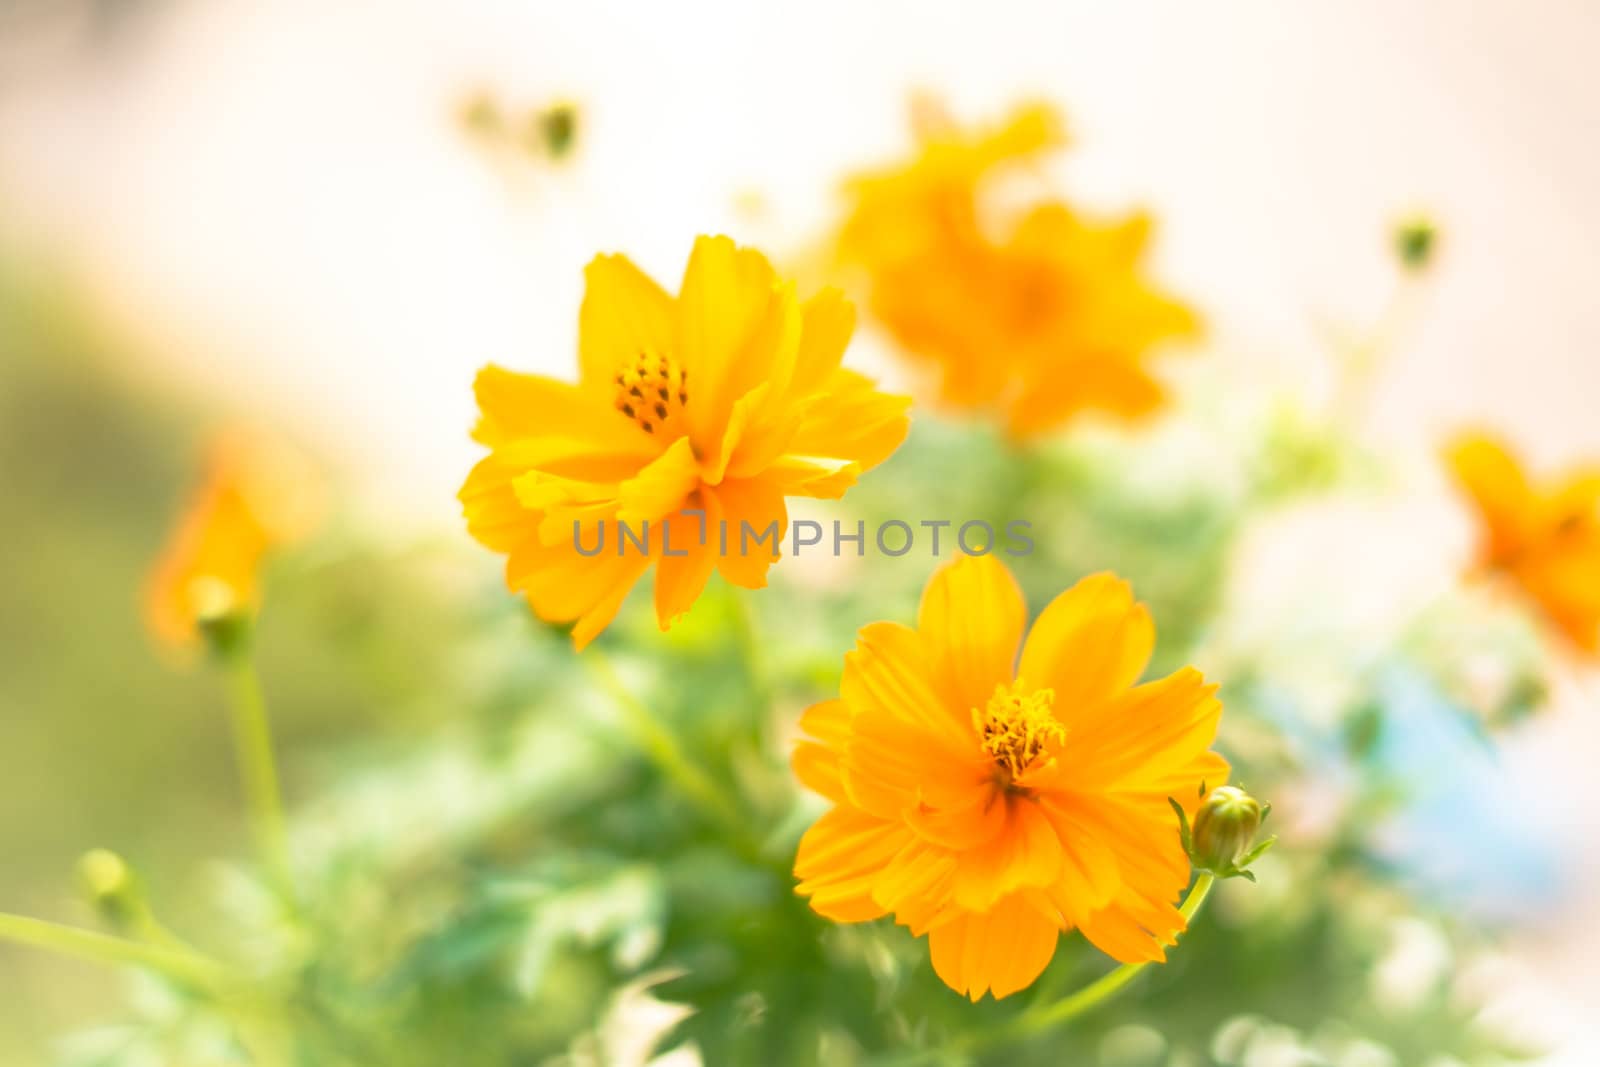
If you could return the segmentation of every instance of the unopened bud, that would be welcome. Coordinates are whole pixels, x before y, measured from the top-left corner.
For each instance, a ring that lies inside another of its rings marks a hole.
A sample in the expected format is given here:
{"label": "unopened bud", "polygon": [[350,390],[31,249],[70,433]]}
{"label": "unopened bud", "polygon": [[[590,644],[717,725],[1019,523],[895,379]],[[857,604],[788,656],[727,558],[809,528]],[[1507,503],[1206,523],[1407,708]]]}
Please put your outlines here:
{"label": "unopened bud", "polygon": [[578,133],[579,110],[576,104],[569,102],[561,102],[544,109],[536,115],[535,120],[539,139],[545,152],[553,159],[563,159],[572,149]]}
{"label": "unopened bud", "polygon": [[1396,227],[1394,234],[1395,251],[1403,267],[1412,272],[1419,272],[1427,268],[1430,263],[1437,241],[1438,231],[1433,222],[1425,217],[1419,216],[1405,221]]}
{"label": "unopened bud", "polygon": [[225,660],[243,648],[248,639],[251,622],[250,606],[241,600],[236,591],[228,582],[214,576],[200,576],[191,581],[189,592],[197,629],[214,655]]}
{"label": "unopened bud", "polygon": [[1261,822],[1262,808],[1258,801],[1237,787],[1225,786],[1211,791],[1197,811],[1193,826],[1196,865],[1213,871],[1230,867],[1247,852],[1253,843]]}
{"label": "unopened bud", "polygon": [[134,925],[140,918],[144,909],[143,891],[137,875],[121,856],[107,849],[93,849],[82,856],[77,863],[77,876],[82,891],[89,902],[105,920],[116,926],[125,928]]}
{"label": "unopened bud", "polygon": [[1246,868],[1275,843],[1275,837],[1256,844],[1254,839],[1271,808],[1238,787],[1222,786],[1205,793],[1196,812],[1192,830],[1182,807],[1174,800],[1170,801],[1179,816],[1182,842],[1194,868],[1221,878],[1244,877],[1253,881],[1254,877]]}

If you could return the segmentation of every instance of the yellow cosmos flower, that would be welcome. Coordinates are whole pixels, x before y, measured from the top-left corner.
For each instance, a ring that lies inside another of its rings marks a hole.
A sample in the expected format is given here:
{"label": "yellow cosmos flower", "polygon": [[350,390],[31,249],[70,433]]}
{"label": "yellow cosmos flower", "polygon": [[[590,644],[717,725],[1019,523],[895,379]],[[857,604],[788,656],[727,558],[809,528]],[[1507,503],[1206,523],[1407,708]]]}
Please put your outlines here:
{"label": "yellow cosmos flower", "polygon": [[198,621],[211,615],[253,610],[259,598],[258,580],[261,563],[271,550],[306,536],[322,513],[321,481],[306,458],[280,440],[258,433],[235,429],[216,438],[208,450],[205,474],[147,580],[144,599],[145,617],[150,631],[161,643],[173,647],[190,646],[198,637]]}
{"label": "yellow cosmos flower", "polygon": [[1501,443],[1486,435],[1474,434],[1462,437],[1449,448],[1447,458],[1457,480],[1475,506],[1482,525],[1479,567],[1510,579],[1568,639],[1587,653],[1600,653],[1600,467],[1583,468],[1547,485],[1531,484],[1519,463]]}
{"label": "yellow cosmos flower", "polygon": [[907,399],[880,393],[872,381],[839,365],[854,327],[854,309],[837,290],[827,289],[802,303],[761,254],[722,237],[701,237],[694,245],[677,298],[669,295],[622,255],[600,255],[588,266],[580,322],[578,383],[486,367],[474,387],[482,416],[474,435],[491,453],[474,468],[460,494],[470,532],[485,546],[507,556],[506,580],[546,622],[574,623],[572,638],[580,650],[610,622],[633,584],[655,564],[655,608],[663,630],[695,602],[714,568],[738,587],[761,588],[776,551],[741,540],[742,529],[787,528],[786,497],[839,498],[861,473],[890,456],[907,434]]}
{"label": "yellow cosmos flower", "polygon": [[1123,962],[1160,960],[1186,923],[1174,904],[1191,876],[1170,797],[1194,814],[1200,784],[1224,782],[1229,765],[1210,749],[1221,713],[1214,689],[1192,668],[1136,686],[1153,648],[1153,623],[1125,583],[1106,573],[1085,579],[1050,603],[1023,642],[1026,613],[1023,595],[1005,566],[990,556],[963,558],[937,571],[923,593],[916,629],[889,622],[867,625],[845,662],[840,697],[809,708],[792,764],[800,780],[835,804],[802,838],[796,862],[798,889],[821,915],[849,923],[891,914],[918,936],[928,934],[934,970],[952,989],[978,1000],[987,991],[1001,998],[1028,986],[1049,963],[1061,933],[1076,928],[1101,950]]}
{"label": "yellow cosmos flower", "polygon": [[1035,160],[1064,142],[1059,118],[1048,106],[1034,105],[1017,110],[999,129],[970,132],[939,121],[924,122],[917,157],[903,165],[858,177],[849,183],[850,210],[839,236],[839,257],[867,275],[870,309],[910,356],[935,366],[942,374],[941,399],[950,409],[992,412],[1017,439],[1037,435],[1090,408],[1132,418],[1162,404],[1164,389],[1144,369],[1148,355],[1159,342],[1197,333],[1197,320],[1188,308],[1152,287],[1138,272],[1152,226],[1145,214],[1107,223],[1091,220],[1060,200],[1042,200],[1018,210],[1000,210],[989,195],[991,178]]}

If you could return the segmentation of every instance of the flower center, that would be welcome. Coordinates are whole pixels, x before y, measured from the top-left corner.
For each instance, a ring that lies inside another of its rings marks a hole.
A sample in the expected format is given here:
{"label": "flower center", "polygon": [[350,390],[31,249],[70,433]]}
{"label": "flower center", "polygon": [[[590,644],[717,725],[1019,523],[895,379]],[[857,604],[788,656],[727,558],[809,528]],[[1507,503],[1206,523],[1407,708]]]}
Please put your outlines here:
{"label": "flower center", "polygon": [[974,726],[978,733],[984,750],[1006,774],[1008,780],[1015,780],[1043,753],[1048,742],[1065,740],[1066,730],[1052,713],[1054,694],[1050,689],[1029,690],[1020,678],[1015,683],[998,685],[984,708],[972,710]]}
{"label": "flower center", "polygon": [[619,368],[614,379],[616,387],[615,407],[649,433],[655,433],[688,403],[687,373],[673,358],[646,350],[638,355],[634,361]]}

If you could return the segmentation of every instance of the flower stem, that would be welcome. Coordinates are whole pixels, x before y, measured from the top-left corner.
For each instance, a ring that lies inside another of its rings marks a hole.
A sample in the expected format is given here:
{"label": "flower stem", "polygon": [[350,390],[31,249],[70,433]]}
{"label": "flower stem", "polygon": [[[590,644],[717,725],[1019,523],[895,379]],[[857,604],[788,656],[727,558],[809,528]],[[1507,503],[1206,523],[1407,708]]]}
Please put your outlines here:
{"label": "flower stem", "polygon": [[224,664],[229,690],[236,758],[248,810],[262,861],[285,902],[292,904],[295,898],[289,855],[287,826],[281,794],[269,719],[258,674],[248,650],[241,650],[228,657]]}
{"label": "flower stem", "polygon": [[743,590],[732,590],[736,623],[736,637],[738,651],[743,661],[748,683],[758,705],[764,708],[771,708],[774,696],[774,689],[768,664],[760,638],[760,630],[755,608],[748,593]]}
{"label": "flower stem", "polygon": [[193,951],[163,944],[150,944],[19,915],[0,913],[0,940],[42,949],[84,960],[112,966],[126,965],[146,968],[190,985],[212,988],[224,981],[228,973],[221,965]]}
{"label": "flower stem", "polygon": [[1334,423],[1347,427],[1356,427],[1364,415],[1375,376],[1407,331],[1418,312],[1426,286],[1426,279],[1406,271],[1397,282],[1381,312],[1377,322],[1368,335],[1347,348],[1339,365],[1331,411]]}
{"label": "flower stem", "polygon": [[[1064,998],[1049,1004],[1035,1006],[1016,1018],[1011,1026],[999,1031],[1007,1036],[1029,1036],[1081,1016],[1115,995],[1148,966],[1148,962],[1126,963]],[[1198,913],[1214,884],[1214,876],[1203,872],[1197,879],[1180,909],[1187,925]]]}
{"label": "flower stem", "polygon": [[603,689],[607,691],[623,714],[628,728],[640,748],[664,776],[669,780],[709,819],[742,840],[746,833],[740,813],[727,797],[703,771],[687,757],[677,739],[625,685],[609,659],[599,649],[589,648],[582,657]]}

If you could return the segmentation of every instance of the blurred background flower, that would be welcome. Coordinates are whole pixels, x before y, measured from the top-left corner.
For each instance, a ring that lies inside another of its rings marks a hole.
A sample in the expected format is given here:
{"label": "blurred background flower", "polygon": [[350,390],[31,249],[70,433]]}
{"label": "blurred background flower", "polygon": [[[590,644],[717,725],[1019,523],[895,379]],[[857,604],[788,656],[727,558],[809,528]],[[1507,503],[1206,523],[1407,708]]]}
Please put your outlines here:
{"label": "blurred background flower", "polygon": [[209,619],[236,613],[254,614],[259,594],[259,573],[272,549],[305,537],[316,522],[322,496],[319,478],[307,459],[279,440],[236,428],[218,437],[207,450],[204,475],[148,580],[146,588],[146,619],[157,639],[175,648],[194,643],[198,625]]}
{"label": "blurred background flower", "polygon": [[866,274],[867,305],[909,357],[938,365],[938,400],[949,409],[990,413],[1016,438],[1036,436],[1089,409],[1130,417],[1146,414],[1162,403],[1163,389],[1144,369],[1144,359],[1159,342],[1196,333],[1197,323],[1190,309],[1154,290],[1138,275],[1152,223],[1145,214],[1105,221],[1089,219],[1060,199],[1034,197],[1017,206],[1000,203],[996,186],[1064,144],[1060,117],[1046,104],[1019,108],[994,128],[962,130],[935,99],[921,98],[915,111],[919,148],[913,161],[853,177],[846,186],[851,205],[838,237],[838,258]]}
{"label": "blurred background flower", "polygon": [[1467,435],[1454,443],[1447,454],[1454,475],[1482,522],[1478,568],[1479,576],[1511,582],[1581,654],[1600,652],[1600,514],[1600,466],[1585,466],[1545,485],[1534,482],[1501,443],[1486,435]]}

